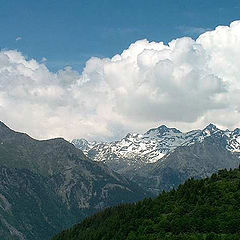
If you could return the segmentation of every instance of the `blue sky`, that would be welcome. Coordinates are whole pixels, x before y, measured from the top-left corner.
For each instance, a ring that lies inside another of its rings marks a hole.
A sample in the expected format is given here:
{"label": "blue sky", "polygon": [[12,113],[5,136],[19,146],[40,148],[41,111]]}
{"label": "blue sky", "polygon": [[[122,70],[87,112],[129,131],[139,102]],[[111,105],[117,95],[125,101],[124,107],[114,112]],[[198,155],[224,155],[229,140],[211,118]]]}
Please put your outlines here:
{"label": "blue sky", "polygon": [[47,59],[46,65],[53,71],[59,70],[68,64],[80,72],[85,64],[86,60],[92,56],[105,57],[110,57],[126,49],[129,45],[137,40],[146,38],[151,41],[163,41],[166,43],[175,38],[186,36],[196,37],[203,32],[209,29],[213,29],[218,25],[227,25],[234,20],[239,19],[240,5],[239,1],[232,0],[228,1],[216,0],[170,0],[166,1],[156,0],[57,0],[43,0],[39,1],[31,0],[0,0],[0,27],[1,31],[0,44],[1,49],[17,49],[27,57],[37,59],[39,62],[43,57]]}
{"label": "blue sky", "polygon": [[163,124],[185,131],[204,127],[211,122],[222,128],[233,129],[240,126],[240,60],[240,0],[232,0],[118,0],[0,0],[0,112],[1,120],[15,130],[25,132],[38,139],[43,139],[61,136],[69,140],[82,137],[91,140],[116,140],[131,132],[143,133],[149,129]]}

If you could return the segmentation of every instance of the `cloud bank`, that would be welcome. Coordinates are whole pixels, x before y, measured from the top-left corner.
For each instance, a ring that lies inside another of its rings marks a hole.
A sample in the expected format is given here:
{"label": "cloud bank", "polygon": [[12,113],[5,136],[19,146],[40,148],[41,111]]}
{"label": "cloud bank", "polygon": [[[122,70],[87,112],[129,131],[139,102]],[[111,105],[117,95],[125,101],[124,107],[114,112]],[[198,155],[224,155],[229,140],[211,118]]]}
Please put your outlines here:
{"label": "cloud bank", "polygon": [[210,122],[214,122],[220,126],[229,128],[240,127],[240,21],[234,21],[228,26],[219,26],[214,30],[203,33],[195,40],[188,38],[181,38],[173,40],[166,45],[162,42],[150,42],[146,40],[139,40],[129,46],[129,48],[111,58],[98,58],[94,57],[88,60],[82,73],[77,72],[68,67],[55,73],[51,72],[44,63],[28,59],[21,53],[15,50],[0,52],[0,112],[1,120],[15,129],[26,132],[38,139],[61,136],[70,139],[77,137],[84,137],[90,139],[113,139],[122,136],[129,131],[135,131],[142,132],[152,127],[164,124],[186,130],[201,127]]}

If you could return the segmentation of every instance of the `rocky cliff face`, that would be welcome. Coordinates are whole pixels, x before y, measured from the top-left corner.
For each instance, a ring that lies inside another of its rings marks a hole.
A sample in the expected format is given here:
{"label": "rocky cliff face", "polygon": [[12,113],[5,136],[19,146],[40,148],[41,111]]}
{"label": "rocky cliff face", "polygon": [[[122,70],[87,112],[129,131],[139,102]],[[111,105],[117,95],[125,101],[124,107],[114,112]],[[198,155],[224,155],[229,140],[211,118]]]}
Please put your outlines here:
{"label": "rocky cliff face", "polygon": [[[2,123],[0,123],[0,203],[0,216],[1,220],[0,233],[0,239],[48,239],[55,233],[66,226],[82,219],[86,216],[108,206],[125,202],[135,201],[144,197],[144,191],[124,177],[114,172],[101,163],[94,162],[86,157],[81,150],[75,148],[73,145],[61,138],[42,141],[38,141],[25,134],[14,132]],[[65,216],[62,222],[63,215]]]}

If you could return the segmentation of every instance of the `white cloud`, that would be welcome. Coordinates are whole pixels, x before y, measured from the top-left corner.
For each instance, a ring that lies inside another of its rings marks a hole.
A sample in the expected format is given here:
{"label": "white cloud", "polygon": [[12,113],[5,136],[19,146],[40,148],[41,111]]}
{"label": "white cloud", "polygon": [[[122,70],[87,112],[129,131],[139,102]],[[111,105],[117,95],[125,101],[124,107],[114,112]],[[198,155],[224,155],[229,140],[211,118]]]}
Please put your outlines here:
{"label": "white cloud", "polygon": [[86,62],[85,70],[80,74],[68,67],[55,73],[51,72],[44,63],[26,59],[19,51],[0,51],[0,109],[1,119],[13,128],[18,130],[27,132],[35,138],[45,138],[62,136],[68,139],[76,137],[111,139],[130,131],[143,131],[163,123],[172,126],[185,130],[202,127],[211,121],[221,126],[231,128],[240,127],[240,60],[240,21],[235,21],[229,26],[222,26],[202,34],[196,41],[189,38],[180,38],[172,41],[166,45],[161,42],[149,42],[144,39],[131,44],[129,48],[111,58],[92,58]]}
{"label": "white cloud", "polygon": [[22,40],[22,37],[18,36],[16,39],[16,41],[18,41]]}
{"label": "white cloud", "polygon": [[41,63],[48,61],[46,60],[48,59],[44,57],[41,59]]}

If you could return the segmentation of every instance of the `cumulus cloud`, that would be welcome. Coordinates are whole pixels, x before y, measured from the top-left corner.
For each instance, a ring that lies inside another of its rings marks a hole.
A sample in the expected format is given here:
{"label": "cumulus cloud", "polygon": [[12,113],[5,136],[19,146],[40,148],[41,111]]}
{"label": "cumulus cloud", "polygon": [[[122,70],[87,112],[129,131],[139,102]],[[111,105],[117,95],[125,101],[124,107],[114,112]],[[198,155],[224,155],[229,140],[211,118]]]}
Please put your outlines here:
{"label": "cumulus cloud", "polygon": [[18,51],[0,51],[0,109],[1,119],[15,129],[27,132],[35,138],[46,138],[60,136],[70,139],[77,137],[85,137],[89,139],[112,139],[120,137],[129,131],[137,131],[141,132],[163,123],[172,126],[185,130],[202,127],[212,121],[222,127],[234,128],[240,126],[240,60],[240,21],[235,21],[229,26],[221,26],[212,31],[205,32],[195,40],[186,37],[173,40],[166,45],[162,42],[150,42],[146,40],[141,40],[131,44],[129,48],[111,58],[98,58],[94,57],[88,60],[82,74],[67,67],[55,73],[51,72],[43,62],[27,59]]}

